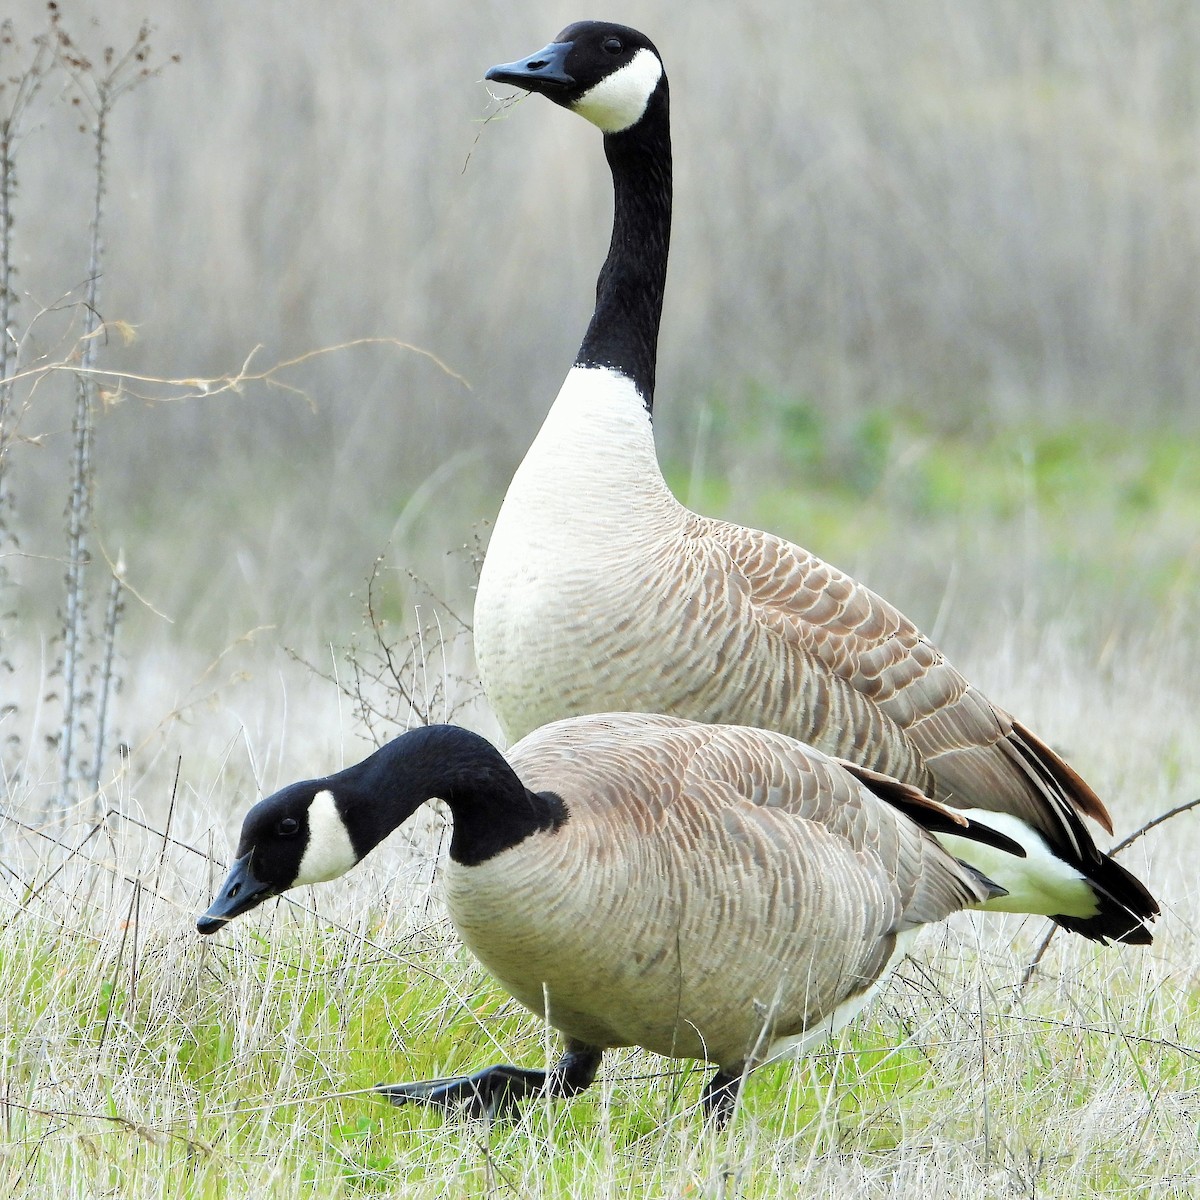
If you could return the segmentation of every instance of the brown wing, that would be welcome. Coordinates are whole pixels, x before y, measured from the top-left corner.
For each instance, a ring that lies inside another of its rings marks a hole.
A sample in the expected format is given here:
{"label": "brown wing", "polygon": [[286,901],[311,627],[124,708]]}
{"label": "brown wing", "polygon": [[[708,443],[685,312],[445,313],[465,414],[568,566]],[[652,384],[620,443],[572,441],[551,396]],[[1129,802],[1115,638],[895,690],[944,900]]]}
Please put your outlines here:
{"label": "brown wing", "polygon": [[786,735],[738,726],[706,725],[660,715],[600,714],[552,724],[528,736],[510,752],[510,760],[528,786],[556,789],[603,820],[617,813],[616,824],[645,834],[672,827],[672,841],[687,850],[689,835],[719,817],[727,832],[736,828],[748,861],[764,870],[808,852],[804,843],[828,839],[841,843],[860,858],[856,868],[826,883],[853,888],[857,872],[881,874],[899,897],[902,928],[944,918],[965,905],[988,900],[992,890],[977,874],[951,857],[910,816],[876,794],[882,787],[902,788],[910,805],[924,804],[946,812],[917,790],[880,776],[871,786],[842,764]]}
{"label": "brown wing", "polygon": [[[697,533],[722,553],[725,567],[743,579],[747,618],[772,632],[807,671],[834,680],[868,702],[886,719],[890,733],[907,749],[906,763],[872,761],[872,756],[830,746],[831,752],[925,787],[925,776],[932,777],[934,796],[953,806],[1011,813],[1041,832],[1054,846],[1072,849],[1076,862],[1099,859],[1078,817],[1086,813],[1111,832],[1111,819],[1099,798],[1061,759],[974,688],[905,616],[873,592],[805,551],[769,534],[697,517]],[[825,715],[817,711],[806,719],[799,703],[797,727],[786,731],[826,748],[831,741],[824,729],[814,727]]]}

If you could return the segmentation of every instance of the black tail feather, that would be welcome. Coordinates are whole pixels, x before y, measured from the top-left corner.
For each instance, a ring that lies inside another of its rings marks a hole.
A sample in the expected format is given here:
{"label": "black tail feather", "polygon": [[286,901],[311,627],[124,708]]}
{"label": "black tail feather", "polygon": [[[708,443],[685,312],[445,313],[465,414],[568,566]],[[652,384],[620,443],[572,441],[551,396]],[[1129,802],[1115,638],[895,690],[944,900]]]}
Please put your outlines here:
{"label": "black tail feather", "polygon": [[1053,918],[1063,928],[1104,944],[1111,942],[1145,945],[1152,944],[1153,936],[1147,925],[1160,911],[1158,903],[1139,880],[1110,856],[1102,855],[1099,863],[1089,867],[1086,875],[1099,904],[1099,913],[1087,918],[1058,915]]}

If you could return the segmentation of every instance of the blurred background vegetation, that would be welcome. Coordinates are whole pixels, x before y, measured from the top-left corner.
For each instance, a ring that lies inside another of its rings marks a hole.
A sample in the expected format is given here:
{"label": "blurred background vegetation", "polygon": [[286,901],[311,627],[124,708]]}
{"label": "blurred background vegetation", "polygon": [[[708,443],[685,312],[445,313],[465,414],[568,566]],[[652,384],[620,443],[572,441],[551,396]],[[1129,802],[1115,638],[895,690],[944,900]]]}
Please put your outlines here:
{"label": "blurred background vegetation", "polygon": [[[447,825],[431,808],[343,884],[282,904],[227,942],[194,936],[249,802],[284,783],[350,762],[405,721],[457,716],[490,733],[464,632],[486,526],[578,347],[609,232],[610,188],[596,131],[540,100],[501,109],[480,82],[486,66],[534,51],[574,18],[604,15],[645,28],[663,51],[672,82],[678,192],[655,418],[662,460],[679,497],[701,511],[777,530],[852,572],[905,609],[986,692],[1063,751],[1111,804],[1120,836],[1197,795],[1200,614],[1200,12],[1195,0],[692,0],[632,0],[603,12],[540,3],[62,0],[61,24],[102,74],[105,46],[130,47],[148,16],[156,75],[120,97],[108,124],[99,338],[86,338],[95,138],[78,77],[48,74],[17,149],[12,239],[18,302],[7,333],[22,377],[0,395],[21,419],[0,474],[0,988],[8,1192],[33,1196],[269,1195],[472,1190],[521,1179],[535,1195],[616,1194],[627,1176],[643,1191],[770,1194],[790,1178],[815,1195],[868,1195],[915,1180],[923,1195],[1192,1195],[1197,1169],[1195,814],[1159,827],[1123,857],[1164,902],[1154,948],[1135,955],[1057,939],[1031,994],[1012,1000],[1040,922],[958,924],[806,1086],[783,1068],[754,1084],[763,1120],[733,1159],[696,1157],[678,1085],[621,1069],[617,1103],[559,1105],[550,1140],[403,1115],[394,1125],[346,1088],[477,1064],[489,1038],[517,1061],[537,1062],[541,1037],[451,945],[431,891]],[[80,736],[97,733],[97,679],[114,644],[114,694],[97,793],[60,772],[66,519],[84,514],[89,564]],[[88,506],[69,501],[78,369],[90,343],[100,376]],[[15,37],[0,41],[0,123],[47,10],[42,0],[7,0]],[[109,638],[110,565],[122,561],[123,617]]]}
{"label": "blurred background vegetation", "polygon": [[[1189,0],[1065,2],[758,0],[732,5],[634,0],[601,15],[539,3],[277,3],[198,5],[177,0],[78,2],[61,9],[85,52],[126,43],[149,15],[156,51],[182,60],[123,100],[111,119],[101,367],[174,380],[260,370],[360,338],[399,339],[440,359],[381,343],[299,360],[266,380],[202,398],[128,381],[111,392],[98,423],[94,504],[97,543],[126,562],[126,713],[156,658],[193,650],[203,664],[258,625],[305,655],[348,637],[375,557],[384,555],[379,612],[403,622],[414,604],[409,568],[469,617],[471,564],[509,476],[549,406],[581,336],[609,230],[610,186],[595,132],[542,101],[498,111],[480,79],[488,64],[529,53],[578,16],[608,15],[648,30],[665,57],[672,82],[677,211],[656,408],[660,452],[678,494],[700,510],[776,529],[862,577],[902,606],[967,666],[978,638],[1031,621],[1086,631],[1090,654],[1153,623],[1195,635],[1200,540],[1200,8]],[[50,94],[20,153],[14,227],[22,366],[67,356],[81,330],[92,166],[71,105]],[[71,405],[48,385],[33,396],[9,470],[22,557],[9,558],[28,667],[44,661],[56,626]],[[36,34],[45,21],[41,0],[10,0],[18,35]]]}

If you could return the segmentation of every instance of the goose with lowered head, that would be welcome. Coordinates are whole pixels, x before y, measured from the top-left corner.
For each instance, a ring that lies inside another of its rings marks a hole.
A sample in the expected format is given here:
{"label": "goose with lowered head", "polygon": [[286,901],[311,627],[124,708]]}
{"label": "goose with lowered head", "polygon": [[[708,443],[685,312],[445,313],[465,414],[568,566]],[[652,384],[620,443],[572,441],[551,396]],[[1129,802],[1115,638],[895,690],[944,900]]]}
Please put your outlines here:
{"label": "goose with lowered head", "polygon": [[595,308],[578,353],[537,437],[514,476],[496,521],[479,581],[474,618],[477,661],[489,701],[510,738],[562,716],[613,709],[668,713],[706,722],[742,724],[779,730],[837,756],[904,781],[1020,842],[1024,858],[945,836],[946,845],[1006,889],[990,908],[1047,915],[1088,939],[1147,943],[1158,904],[1139,880],[1096,846],[1084,818],[1113,832],[1106,806],[1082,778],[1024,724],[987,700],[901,612],[855,580],[779,536],[696,515],[678,502],[667,487],[656,457],[652,425],[657,343],[671,232],[672,168],[667,78],[660,55],[647,36],[622,25],[590,21],[571,25],[534,56],[489,69],[487,79],[537,92],[599,126],[615,189],[612,240],[597,282]]}
{"label": "goose with lowered head", "polygon": [[1005,846],[1005,839],[901,783],[836,761],[781,734],[637,713],[570,718],[533,732],[504,756],[484,739],[457,726],[431,726],[404,733],[359,764],[327,777],[290,785],[256,804],[245,817],[231,874],[196,927],[205,934],[290,888],[343,875],[432,796],[446,801],[453,824],[444,886],[451,917],[464,942],[514,997],[563,1033],[565,1053],[549,1071],[500,1064],[467,1076],[381,1086],[396,1104],[461,1105],[479,1115],[511,1110],[530,1094],[573,1095],[592,1083],[606,1048],[636,1045],[668,1057],[709,1060],[718,1067],[703,1093],[704,1108],[719,1124],[728,1117],[744,1074],[767,1059],[802,1051],[849,1021],[885,980],[918,928],[999,894],[996,885],[946,852],[927,831],[953,829],[963,838]]}

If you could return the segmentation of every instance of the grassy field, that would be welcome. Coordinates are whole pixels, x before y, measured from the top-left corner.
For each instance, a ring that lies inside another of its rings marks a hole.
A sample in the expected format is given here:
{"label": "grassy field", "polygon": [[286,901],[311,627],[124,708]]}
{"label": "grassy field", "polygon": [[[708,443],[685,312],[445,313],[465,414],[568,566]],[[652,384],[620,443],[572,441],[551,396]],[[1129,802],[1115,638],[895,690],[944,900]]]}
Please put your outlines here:
{"label": "grassy field", "polygon": [[[349,697],[287,656],[271,634],[237,648],[188,716],[167,721],[102,795],[103,822],[83,807],[36,833],[7,824],[0,957],[5,1135],[0,1173],[10,1193],[34,1196],[322,1195],[713,1196],[1189,1196],[1200,1159],[1200,1020],[1196,1005],[1197,817],[1190,813],[1150,833],[1124,855],[1165,902],[1155,945],[1147,950],[1102,949],[1057,937],[1027,988],[1019,981],[1044,931],[1043,923],[966,916],[927,934],[884,997],[845,1037],[804,1064],[765,1067],[753,1078],[735,1126],[720,1138],[706,1133],[695,1107],[704,1072],[636,1054],[611,1054],[595,1092],[571,1103],[535,1105],[519,1124],[491,1126],[387,1107],[362,1088],[506,1060],[538,1065],[554,1053],[554,1038],[498,990],[457,944],[439,905],[436,872],[446,824],[431,810],[345,880],[277,903],[204,940],[191,927],[223,873],[241,812],[260,790],[359,756],[366,743]],[[904,429],[890,430],[875,486],[854,505],[829,473],[846,452],[806,433],[810,486],[746,501],[784,526],[810,522],[848,555],[878,563],[896,536],[899,491],[926,515],[906,530],[913,544],[960,544],[938,619],[962,666],[1069,755],[1113,806],[1120,835],[1200,792],[1200,740],[1195,736],[1196,544],[1197,483],[1189,471],[1172,472],[1173,441],[1122,442],[1108,457],[1143,468],[1095,470],[1091,451],[1044,468],[1035,430],[970,454],[939,440],[916,456]],[[488,727],[462,663],[428,643],[425,668],[412,676],[417,701],[445,684],[433,707],[464,705],[469,722]],[[679,470],[677,481],[717,507],[742,504],[727,475]],[[10,813],[36,826],[36,788],[9,796]],[[1156,485],[1117,520],[1139,470]],[[1031,555],[1036,576],[1004,587],[1002,582]],[[158,665],[131,682],[149,704]]]}
{"label": "grassy field", "polygon": [[756,1075],[734,1127],[719,1137],[705,1131],[695,1106],[703,1073],[633,1054],[615,1055],[593,1094],[569,1104],[535,1105],[515,1126],[445,1121],[435,1114],[395,1110],[354,1089],[504,1059],[541,1064],[554,1052],[544,1034],[478,973],[419,899],[425,879],[378,894],[285,909],[215,943],[198,943],[179,904],[181,871],[167,867],[171,899],[111,886],[103,899],[49,889],[4,940],[6,1087],[4,1178],[11,1194],[71,1196],[377,1195],[775,1195],[1187,1196],[1194,1184],[1197,1021],[1179,974],[1188,970],[1174,930],[1164,951],[1124,956],[1059,945],[1036,984],[1014,995],[1021,959],[998,930],[965,922],[931,936],[882,1001],[845,1038],[801,1066],[766,1067]]}
{"label": "grassy field", "polygon": [[[37,1198],[467,1196],[1191,1197],[1200,1168],[1200,818],[1192,811],[1152,830],[1121,855],[1164,903],[1153,947],[1120,951],[1057,936],[1024,988],[1045,924],[966,915],[925,935],[881,1000],[838,1041],[800,1065],[770,1065],[754,1075],[733,1128],[714,1137],[695,1111],[704,1072],[635,1053],[611,1055],[593,1092],[494,1127],[390,1107],[365,1092],[375,1083],[554,1056],[554,1038],[499,991],[457,944],[438,899],[444,816],[426,811],[347,879],[267,906],[207,940],[192,925],[223,875],[244,808],[285,782],[338,768],[414,720],[454,718],[496,732],[475,677],[469,633],[472,586],[489,519],[576,346],[607,225],[603,169],[590,131],[530,104],[493,123],[482,68],[538,46],[571,16],[534,7],[324,5],[154,7],[156,54],[183,58],[121,102],[112,124],[102,366],[178,383],[105,379],[91,477],[92,617],[103,616],[104,558],[127,561],[110,735],[98,792],[59,785],[63,536],[74,374],[78,361],[90,169],[65,83],[22,142],[12,233],[19,295],[11,340],[20,420],[0,485],[0,1194]],[[1061,750],[1111,805],[1120,837],[1200,794],[1200,538],[1198,121],[1196,5],[1049,4],[1034,13],[988,0],[921,8],[896,1],[741,5],[716,22],[660,0],[637,0],[622,16],[652,31],[671,69],[680,190],[656,422],[670,483],[694,508],[788,534],[898,602],[988,694]],[[90,50],[131,34],[146,5],[121,0],[71,11]],[[375,335],[405,341],[348,348],[249,378],[310,351]],[[23,36],[41,20],[41,4],[17,0]]]}

